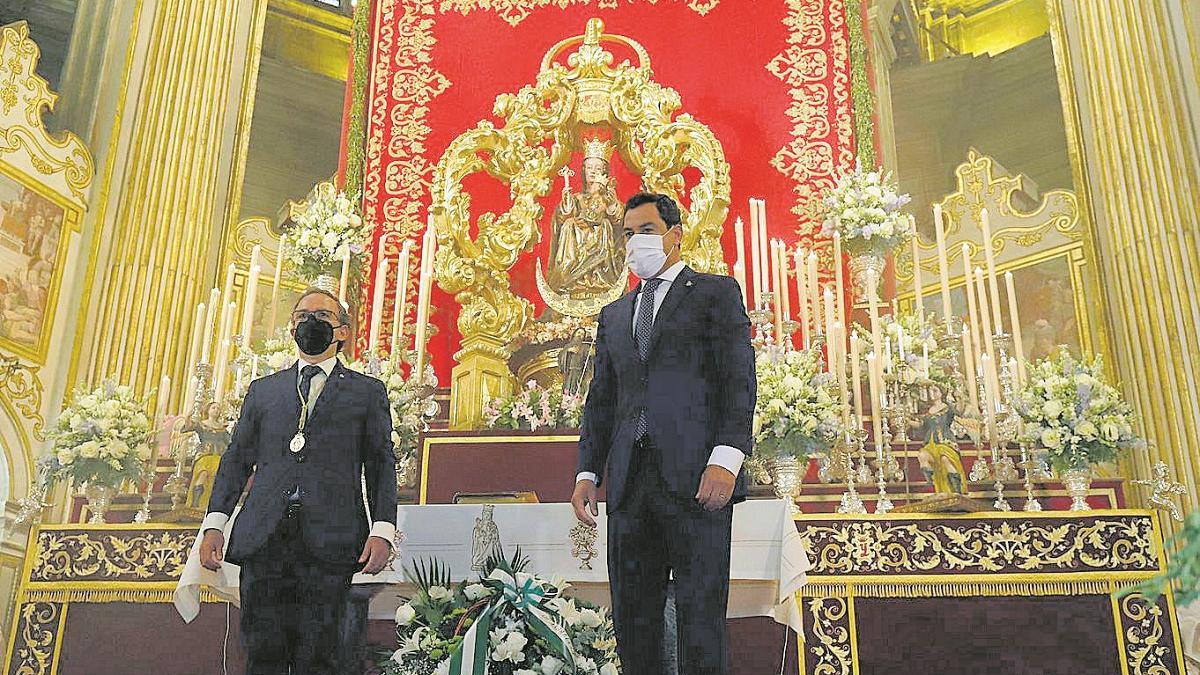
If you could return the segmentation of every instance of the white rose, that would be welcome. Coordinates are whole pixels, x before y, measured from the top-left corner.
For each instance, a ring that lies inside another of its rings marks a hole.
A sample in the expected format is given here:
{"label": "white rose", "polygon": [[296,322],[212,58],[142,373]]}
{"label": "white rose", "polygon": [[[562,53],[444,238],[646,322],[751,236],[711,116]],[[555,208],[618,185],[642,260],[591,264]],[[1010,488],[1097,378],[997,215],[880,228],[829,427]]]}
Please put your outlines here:
{"label": "white rose", "polygon": [[152,454],[152,447],[146,444],[143,444],[138,447],[137,455],[140,460],[144,461],[149,460]]}
{"label": "white rose", "polygon": [[1110,422],[1101,425],[1101,435],[1106,441],[1113,442],[1117,441],[1120,437],[1120,429],[1117,424]]}
{"label": "white rose", "polygon": [[796,393],[800,392],[803,387],[803,380],[793,375],[788,375],[783,378],[782,384],[784,388],[791,392]]}
{"label": "white rose", "polygon": [[100,410],[102,414],[109,416],[114,416],[120,412],[121,407],[119,402],[114,400],[108,400],[100,405]]}
{"label": "white rose", "polygon": [[551,655],[546,655],[543,658],[539,667],[541,672],[540,675],[559,675],[565,666],[565,662]]}
{"label": "white rose", "polygon": [[1050,429],[1045,429],[1041,435],[1041,441],[1042,445],[1048,448],[1055,449],[1061,447],[1062,441],[1062,435],[1058,430]]}
{"label": "white rose", "polygon": [[481,584],[472,584],[465,587],[464,594],[467,599],[474,601],[479,599],[489,594],[489,591],[487,587]]}
{"label": "white rose", "polygon": [[1042,411],[1047,419],[1055,419],[1063,412],[1064,408],[1062,404],[1055,400],[1051,400],[1042,405]]}
{"label": "white rose", "polygon": [[536,671],[529,669],[521,668],[523,669],[518,669],[514,671],[514,675],[540,675]]}
{"label": "white rose", "polygon": [[75,454],[71,449],[63,449],[56,452],[56,457],[59,463],[64,466],[69,466],[74,463]]}
{"label": "white rose", "polygon": [[431,600],[438,602],[448,601],[452,597],[452,593],[448,588],[438,585],[429,587],[428,594]]}
{"label": "white rose", "polygon": [[409,602],[402,605],[396,610],[395,621],[398,625],[405,626],[409,625],[416,617],[416,612]]}
{"label": "white rose", "polygon": [[613,663],[609,662],[600,667],[599,674],[601,675],[619,675],[619,671]]}
{"label": "white rose", "polygon": [[332,232],[329,232],[324,235],[321,242],[322,247],[327,251],[333,253],[339,248],[339,240],[336,234]]}
{"label": "white rose", "polygon": [[120,458],[127,456],[130,450],[129,446],[124,442],[120,440],[116,440],[109,443],[106,448],[109,456]]}
{"label": "white rose", "polygon": [[583,609],[580,613],[580,620],[585,626],[594,628],[600,626],[602,622],[602,619],[599,613],[591,609]]}
{"label": "white rose", "polygon": [[95,441],[88,441],[77,447],[78,454],[82,458],[91,459],[98,458],[100,454],[100,449],[99,444]]}
{"label": "white rose", "polygon": [[1077,425],[1075,430],[1077,434],[1086,440],[1095,440],[1099,432],[1099,431],[1095,424],[1089,420],[1084,420]]}

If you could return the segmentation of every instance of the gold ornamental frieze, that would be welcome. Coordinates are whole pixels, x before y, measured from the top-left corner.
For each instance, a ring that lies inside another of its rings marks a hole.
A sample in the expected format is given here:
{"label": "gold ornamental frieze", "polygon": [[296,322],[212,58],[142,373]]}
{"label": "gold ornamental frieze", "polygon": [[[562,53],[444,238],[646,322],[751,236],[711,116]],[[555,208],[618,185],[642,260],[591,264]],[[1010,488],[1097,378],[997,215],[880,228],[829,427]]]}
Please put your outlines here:
{"label": "gold ornamental frieze", "polygon": [[[546,53],[534,84],[496,98],[493,111],[502,123],[484,120],[452,141],[434,170],[431,205],[439,245],[435,266],[438,285],[455,296],[461,307],[458,324],[465,345],[478,336],[508,344],[533,317],[533,303],[511,291],[509,269],[540,242],[544,212],[542,203],[560,176],[569,181],[569,164],[576,153],[586,154],[584,172],[600,172],[582,177],[612,186],[606,171],[609,154],[619,158],[647,190],[669,194],[687,206],[683,219],[683,257],[695,270],[725,272],[719,240],[730,200],[729,168],[719,142],[708,128],[681,110],[680,94],[653,81],[649,54],[638,42],[623,36],[606,34],[600,19],[591,19],[584,34],[562,40]],[[544,298],[562,314],[580,316],[598,312],[594,298],[610,299],[619,295],[626,277],[623,269],[614,274],[611,260],[597,258],[597,273],[584,280],[569,279],[580,292],[572,294],[547,282],[556,275],[552,268],[540,280]],[[574,194],[564,182],[563,204],[556,219],[614,228],[613,196],[598,189]],[[503,213],[472,214],[471,196],[462,185],[469,176],[482,173],[508,186],[512,205]],[[604,45],[619,45],[636,55],[637,64],[626,61],[614,66],[615,56]],[[700,178],[689,190],[682,175],[685,169],[696,168]]]}
{"label": "gold ornamental frieze", "polygon": [[29,579],[31,583],[48,582],[126,582],[177,581],[181,575],[188,553],[197,536],[194,528],[148,529],[76,529],[40,529],[36,535],[33,567]]}
{"label": "gold ornamental frieze", "polygon": [[1112,516],[1029,518],[944,518],[901,520],[855,519],[825,521],[804,519],[799,528],[813,564],[812,577],[878,576],[923,575],[935,580],[940,575],[1043,574],[1089,572],[1152,574],[1160,569],[1159,535],[1153,516],[1126,513]]}

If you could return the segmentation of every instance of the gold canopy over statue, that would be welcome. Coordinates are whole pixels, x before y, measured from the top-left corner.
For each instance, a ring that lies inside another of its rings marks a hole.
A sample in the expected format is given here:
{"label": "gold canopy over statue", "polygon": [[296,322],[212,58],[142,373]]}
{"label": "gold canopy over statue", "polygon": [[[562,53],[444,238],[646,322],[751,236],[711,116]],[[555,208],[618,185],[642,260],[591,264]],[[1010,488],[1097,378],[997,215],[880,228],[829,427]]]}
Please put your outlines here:
{"label": "gold canopy over statue", "polygon": [[[508,270],[540,241],[544,211],[542,201],[577,151],[585,153],[582,192],[572,193],[569,187],[554,215],[549,269],[544,277],[539,267],[539,289],[550,307],[570,316],[590,316],[624,290],[623,249],[617,236],[620,220],[619,201],[612,186],[609,162],[590,161],[613,152],[641,180],[644,189],[673,196],[687,207],[683,217],[683,258],[698,271],[725,273],[720,240],[729,202],[729,168],[720,145],[710,130],[687,114],[677,114],[681,106],[680,94],[653,81],[649,56],[641,44],[627,37],[605,34],[602,20],[590,19],[584,34],[559,41],[544,56],[535,84],[496,98],[493,112],[505,121],[502,127],[486,119],[452,141],[435,168],[431,207],[439,245],[435,264],[437,283],[461,304],[458,326],[463,339],[452,376],[451,427],[469,428],[480,424],[484,393],[499,397],[511,391],[513,378],[507,366],[507,345],[533,318],[533,303],[512,293]],[[481,171],[508,185],[513,203],[506,212],[472,216],[463,180]],[[601,43],[620,44],[637,54],[637,65],[626,61],[613,68],[614,57]],[[689,190],[682,175],[688,167],[698,169],[699,179]],[[564,66],[556,59],[575,45]],[[595,145],[596,138],[611,138],[611,146]],[[613,228],[614,244],[609,244],[607,228]]]}

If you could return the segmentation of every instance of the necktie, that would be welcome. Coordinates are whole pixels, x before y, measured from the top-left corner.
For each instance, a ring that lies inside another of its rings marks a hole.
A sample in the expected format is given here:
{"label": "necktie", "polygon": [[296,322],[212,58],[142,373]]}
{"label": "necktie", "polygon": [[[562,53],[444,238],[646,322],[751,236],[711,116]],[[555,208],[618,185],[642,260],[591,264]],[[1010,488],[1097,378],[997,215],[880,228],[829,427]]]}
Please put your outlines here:
{"label": "necktie", "polygon": [[[643,281],[641,293],[641,300],[635,325],[635,336],[640,357],[643,362],[648,358],[654,315],[655,293],[658,287],[665,280],[656,278]],[[640,440],[646,435],[648,426],[643,405],[636,422],[635,441]]]}
{"label": "necktie", "polygon": [[301,372],[300,391],[303,401],[308,403],[312,379],[323,370],[317,365],[309,365],[302,368]]}

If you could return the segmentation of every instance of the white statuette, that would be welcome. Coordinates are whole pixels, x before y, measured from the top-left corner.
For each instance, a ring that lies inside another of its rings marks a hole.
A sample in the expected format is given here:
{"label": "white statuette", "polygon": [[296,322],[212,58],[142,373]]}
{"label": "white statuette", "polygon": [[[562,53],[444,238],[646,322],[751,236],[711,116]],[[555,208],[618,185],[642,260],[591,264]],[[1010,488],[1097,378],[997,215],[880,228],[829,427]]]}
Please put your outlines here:
{"label": "white statuette", "polygon": [[300,452],[305,447],[305,438],[302,432],[298,431],[295,436],[291,440],[289,446],[291,452],[296,453]]}

